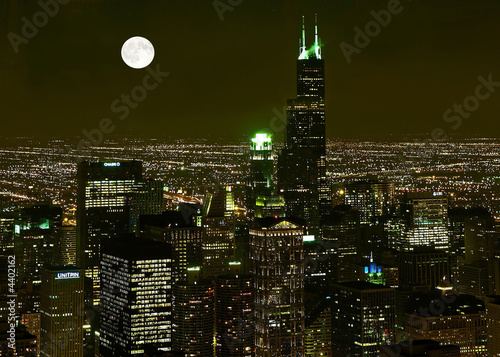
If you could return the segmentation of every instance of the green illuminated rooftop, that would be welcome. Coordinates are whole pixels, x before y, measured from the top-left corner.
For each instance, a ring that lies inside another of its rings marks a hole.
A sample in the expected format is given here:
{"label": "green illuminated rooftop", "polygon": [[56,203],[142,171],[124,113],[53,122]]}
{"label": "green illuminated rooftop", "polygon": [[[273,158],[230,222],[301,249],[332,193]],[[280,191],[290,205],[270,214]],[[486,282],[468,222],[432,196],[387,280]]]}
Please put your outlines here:
{"label": "green illuminated rooftop", "polygon": [[256,151],[269,150],[273,149],[272,148],[272,140],[270,135],[266,133],[257,133],[254,138],[251,139],[252,143],[252,149]]}

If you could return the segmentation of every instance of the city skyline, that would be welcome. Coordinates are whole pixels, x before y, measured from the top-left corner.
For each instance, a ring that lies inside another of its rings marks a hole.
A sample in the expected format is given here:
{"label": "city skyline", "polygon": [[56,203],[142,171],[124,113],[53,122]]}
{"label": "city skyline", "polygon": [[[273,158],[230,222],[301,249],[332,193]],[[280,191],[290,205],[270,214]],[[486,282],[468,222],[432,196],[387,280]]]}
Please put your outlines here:
{"label": "city skyline", "polygon": [[[492,14],[500,5],[489,0],[486,8],[460,0],[451,3],[424,1],[275,1],[212,0],[190,10],[194,2],[111,0],[41,0],[37,2],[6,0],[0,4],[0,27],[18,61],[0,90],[7,88],[5,138],[0,146],[0,355],[76,357],[311,357],[408,356],[499,357],[500,247],[500,142],[494,125],[482,123],[500,108],[495,98],[497,86],[491,33],[470,45],[467,40],[498,26]],[[476,49],[452,63],[450,57],[471,48]],[[110,49],[128,38],[119,55]],[[300,41],[293,54],[291,44],[295,31]],[[271,119],[262,116],[263,109],[280,100],[270,108]],[[489,52],[483,63],[472,62],[483,52]],[[229,30],[214,39],[217,25]],[[344,39],[354,21],[352,41]],[[23,77],[11,91],[12,78]],[[14,63],[8,52],[2,59]]]}

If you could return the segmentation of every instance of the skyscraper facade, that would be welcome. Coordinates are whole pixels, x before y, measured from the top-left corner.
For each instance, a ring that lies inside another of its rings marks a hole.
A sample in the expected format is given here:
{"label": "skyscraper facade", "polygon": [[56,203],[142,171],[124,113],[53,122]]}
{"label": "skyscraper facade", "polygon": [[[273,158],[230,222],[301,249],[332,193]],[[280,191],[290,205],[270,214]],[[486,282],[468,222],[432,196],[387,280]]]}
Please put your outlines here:
{"label": "skyscraper facade", "polygon": [[172,270],[171,247],[167,244],[150,240],[130,237],[123,237],[102,241],[101,275],[103,286],[101,298],[100,331],[100,357],[123,356],[134,356],[138,354],[155,353],[159,351],[170,351],[172,346],[171,328],[172,324],[171,314],[172,310]]}
{"label": "skyscraper facade", "polygon": [[99,264],[100,258],[100,245],[102,240],[122,236],[129,233],[130,216],[127,201],[138,181],[142,179],[142,163],[138,161],[120,162],[90,162],[84,161],[79,164],[77,175],[78,183],[77,206],[77,242],[79,255],[77,259],[77,265],[85,268],[86,288],[86,300],[88,304],[98,305],[100,292]]}
{"label": "skyscraper facade", "polygon": [[84,287],[83,270],[73,267],[66,267],[62,268],[42,268],[42,275],[41,316],[41,356],[83,357],[83,334],[84,312]]}
{"label": "skyscraper facade", "polygon": [[321,57],[321,53],[316,24],[315,31],[315,43],[311,49],[306,50],[305,29],[303,24],[302,44],[297,65],[297,98],[288,100],[287,107],[286,145],[279,157],[278,164],[278,177],[279,187],[285,199],[285,209],[287,215],[306,219],[311,234],[319,234],[320,217],[327,214],[331,206],[331,189],[326,177],[326,154],[325,121],[325,89],[324,62]]}
{"label": "skyscraper facade", "polygon": [[305,274],[304,269],[303,226],[286,218],[275,219],[270,217],[256,220],[254,227],[250,229],[250,271],[254,278],[255,294],[255,316],[256,356],[295,356],[304,356],[304,332],[305,328],[304,291]]}

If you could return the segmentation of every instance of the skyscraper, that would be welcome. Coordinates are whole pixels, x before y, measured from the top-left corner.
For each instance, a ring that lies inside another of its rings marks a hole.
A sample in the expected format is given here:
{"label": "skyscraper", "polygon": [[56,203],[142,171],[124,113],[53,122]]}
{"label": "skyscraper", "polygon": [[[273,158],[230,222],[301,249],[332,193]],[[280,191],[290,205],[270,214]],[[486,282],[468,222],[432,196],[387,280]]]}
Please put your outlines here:
{"label": "skyscraper", "polygon": [[98,305],[100,290],[99,266],[100,254],[100,244],[103,239],[123,236],[129,233],[130,214],[127,200],[137,183],[142,177],[142,163],[138,161],[122,162],[91,162],[83,161],[78,165],[77,224],[77,240],[78,250],[77,265],[85,268],[86,288],[86,300],[88,304]]}
{"label": "skyscraper", "polygon": [[180,211],[165,211],[160,215],[141,216],[141,226],[144,225],[143,232],[143,237],[172,245],[172,258],[173,262],[172,271],[172,278],[174,282],[187,280],[187,267],[201,265],[202,261],[202,256],[201,249],[203,228],[194,226],[190,220],[187,223]]}
{"label": "skyscraper", "polygon": [[173,296],[173,348],[184,352],[187,357],[213,357],[214,353],[214,322],[215,314],[214,306],[215,300],[214,287],[211,281],[200,279],[200,267],[193,267],[188,269],[188,280],[185,282],[179,282],[174,285]]}
{"label": "skyscraper", "polygon": [[304,347],[303,336],[305,328],[304,293],[304,254],[303,241],[304,227],[287,218],[274,218],[270,217],[256,220],[254,227],[250,229],[250,271],[254,278],[255,294],[255,316],[256,356],[280,356],[295,357],[304,355]]}
{"label": "skyscraper", "polygon": [[441,192],[407,192],[404,204],[402,204],[403,230],[400,241],[398,246],[394,247],[399,250],[412,251],[415,247],[424,246],[430,247],[448,252],[450,248],[450,243],[448,227],[448,198]]}
{"label": "skyscraper", "polygon": [[333,340],[332,349],[341,356],[378,356],[379,346],[395,343],[395,289],[381,285],[358,281],[333,284],[331,297],[332,303],[332,318]]}
{"label": "skyscraper", "polygon": [[393,202],[394,194],[394,186],[392,183],[373,180],[369,180],[365,181],[356,181],[347,183],[345,187],[345,204],[358,208],[360,213],[360,224],[373,224],[377,223],[377,219],[388,213],[389,209]]}
{"label": "skyscraper", "polygon": [[84,290],[83,270],[73,267],[65,267],[63,268],[42,268],[42,275],[41,320],[41,356],[82,357],[83,353],[84,294]]}
{"label": "skyscraper", "polygon": [[285,209],[288,216],[300,217],[306,220],[311,234],[318,234],[320,218],[328,213],[331,206],[331,188],[326,178],[326,158],[325,115],[324,62],[321,56],[321,50],[317,30],[317,22],[315,28],[315,42],[311,49],[307,50],[306,45],[304,18],[303,21],[302,40],[297,65],[297,98],[288,100],[287,109],[286,144],[279,157],[278,164],[278,176],[279,188],[285,199]]}
{"label": "skyscraper", "polygon": [[226,357],[251,357],[255,356],[255,344],[254,335],[255,331],[254,318],[254,289],[252,276],[246,275],[242,275],[240,271],[241,263],[237,262],[230,262],[230,271],[228,275],[220,276],[216,279],[215,294],[216,330],[216,356]]}
{"label": "skyscraper", "polygon": [[129,237],[122,237],[103,241],[102,245],[101,272],[103,286],[101,298],[100,331],[100,356],[104,357],[113,356],[134,356],[138,354],[155,353],[159,350],[164,351],[170,351],[172,344],[171,328],[172,322],[171,316],[172,288],[172,269],[171,248],[168,244],[145,239]]}
{"label": "skyscraper", "polygon": [[203,231],[202,246],[202,255],[203,259],[202,266],[202,273],[204,277],[213,277],[226,274],[228,270],[228,263],[234,258],[235,237],[234,194],[228,186],[225,191],[217,192],[213,194],[207,194],[204,202],[202,222]]}

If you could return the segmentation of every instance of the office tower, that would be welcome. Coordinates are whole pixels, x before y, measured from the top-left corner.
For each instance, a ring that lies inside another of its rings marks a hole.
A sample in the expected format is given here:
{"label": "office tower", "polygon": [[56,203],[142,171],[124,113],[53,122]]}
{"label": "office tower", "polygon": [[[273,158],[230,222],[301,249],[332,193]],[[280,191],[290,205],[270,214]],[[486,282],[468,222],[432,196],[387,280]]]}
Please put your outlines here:
{"label": "office tower", "polygon": [[248,212],[255,212],[257,198],[260,197],[271,196],[273,189],[273,164],[273,153],[272,140],[270,135],[263,133],[258,133],[251,139],[250,154],[250,172],[248,182],[247,205]]}
{"label": "office tower", "polygon": [[500,356],[500,296],[490,296],[486,297],[486,308],[487,330],[487,345],[488,357],[495,357]]}
{"label": "office tower", "polygon": [[194,265],[201,265],[202,261],[202,228],[194,226],[190,219],[186,219],[179,211],[165,211],[160,215],[141,216],[142,236],[149,239],[170,244],[172,248],[172,277],[173,283],[187,280],[187,268]]}
{"label": "office tower", "polygon": [[406,357],[419,357],[423,356],[438,357],[461,357],[460,348],[454,345],[443,345],[436,341],[430,340],[412,340],[400,342],[402,343],[389,346],[381,346],[380,351],[380,357],[393,357],[397,356]]}
{"label": "office tower", "polygon": [[331,335],[331,301],[329,296],[325,297],[315,297],[312,301],[306,301],[305,331],[304,334],[304,355],[313,357],[322,356],[332,356]]}
{"label": "office tower", "polygon": [[202,223],[203,230],[202,245],[202,273],[205,278],[226,274],[228,270],[228,264],[234,257],[235,218],[234,211],[234,195],[229,186],[225,191],[217,192],[213,194],[207,194],[204,201]]}
{"label": "office tower", "polygon": [[345,183],[345,204],[359,209],[360,215],[360,224],[377,224],[382,216],[387,215],[393,203],[394,197],[394,185],[393,183],[374,180],[367,180],[365,181],[357,181]]}
{"label": "office tower", "polygon": [[240,272],[243,274],[249,274],[250,265],[249,258],[250,242],[249,231],[249,227],[247,223],[243,224],[237,224],[235,228],[235,255],[234,260],[240,262]]}
{"label": "office tower", "polygon": [[102,286],[100,324],[100,341],[99,352],[101,357],[116,356],[135,356],[154,352],[171,350],[172,343],[171,331],[172,269],[171,248],[168,244],[130,236],[106,240],[102,242],[101,262]]}
{"label": "office tower", "polygon": [[331,288],[333,341],[332,346],[334,353],[345,356],[378,356],[379,346],[395,343],[395,290],[381,285],[358,281],[332,284]]}
{"label": "office tower", "polygon": [[357,243],[360,237],[360,228],[359,211],[345,205],[335,206],[332,213],[323,219],[322,228],[323,241],[326,245],[328,257],[327,261],[329,265],[327,274],[326,281],[343,282],[355,280],[353,268],[357,258]]}
{"label": "office tower", "polygon": [[419,246],[425,246],[449,252],[450,246],[448,227],[448,199],[444,196],[442,192],[407,192],[404,204],[401,205],[404,226],[399,245],[396,249],[406,251],[410,251]]}
{"label": "office tower", "polygon": [[242,275],[240,269],[242,265],[238,262],[230,262],[230,271],[228,275],[220,276],[216,279],[215,291],[216,341],[216,356],[220,357],[229,356],[233,357],[240,356],[251,357],[255,356],[255,336],[254,313],[254,300],[255,296],[252,276],[246,275]]}
{"label": "office tower", "polygon": [[76,265],[77,255],[77,240],[76,242],[77,231],[75,226],[63,226],[58,228],[56,232],[55,255],[54,259],[57,266],[72,266]]}
{"label": "office tower", "polygon": [[401,252],[399,255],[399,281],[401,285],[421,285],[429,286],[429,288],[434,288],[439,285],[443,278],[443,277],[450,278],[450,271],[449,256],[447,253],[430,248],[421,247],[411,252]]}
{"label": "office tower", "polygon": [[139,223],[141,215],[156,215],[161,214],[163,203],[163,185],[161,181],[148,179],[146,180],[137,182],[129,196],[130,221],[129,232],[131,233],[135,233],[136,237],[140,235]]}
{"label": "office tower", "polygon": [[286,145],[279,156],[278,163],[278,178],[280,193],[284,195],[286,216],[303,218],[307,221],[310,234],[319,235],[320,218],[329,213],[331,206],[331,188],[326,176],[326,158],[325,115],[324,62],[321,56],[321,50],[318,38],[317,23],[315,27],[315,42],[311,49],[306,49],[305,27],[303,22],[302,38],[299,57],[297,63],[297,98],[287,101]]}
{"label": "office tower", "polygon": [[297,223],[287,218],[270,218],[257,219],[250,231],[250,271],[254,278],[255,294],[255,316],[256,356],[304,356],[303,334],[305,328],[304,291],[304,257],[303,244],[304,226]]}
{"label": "office tower", "polygon": [[76,357],[83,357],[83,349],[84,299],[84,287],[83,270],[74,267],[50,268],[42,268],[42,291],[40,311],[41,313],[41,335],[40,339],[41,347],[41,356]]}
{"label": "office tower", "polygon": [[407,339],[428,339],[437,341],[444,345],[455,345],[460,347],[461,356],[486,356],[486,328],[485,307],[483,302],[471,295],[463,294],[456,295],[452,288],[443,283],[435,289],[416,295],[410,302],[405,314],[405,330]]}
{"label": "office tower", "polygon": [[173,296],[173,323],[172,327],[173,345],[174,350],[179,350],[184,352],[187,357],[213,357],[214,353],[214,327],[215,323],[214,308],[215,299],[214,292],[214,285],[209,281],[200,279],[200,267],[193,267],[188,269],[188,280],[185,282],[179,282],[174,285]]}
{"label": "office tower", "polygon": [[20,216],[15,222],[14,243],[14,251],[16,258],[17,282],[19,286],[30,282],[34,284],[40,284],[41,280],[41,270],[42,266],[54,265],[55,241],[56,230],[61,226],[62,220],[62,208],[54,206],[41,204],[22,209]]}
{"label": "office tower", "polygon": [[[129,233],[132,220],[130,201],[133,193],[137,190],[141,191],[144,187],[139,183],[142,179],[142,163],[138,161],[106,162],[91,162],[83,161],[78,165],[77,224],[77,240],[78,250],[77,265],[85,267],[86,289],[86,304],[98,305],[100,291],[99,270],[100,244],[102,240],[115,237],[121,237]],[[155,206],[157,202],[143,202],[139,193],[138,203]],[[143,209],[136,208],[139,212]]]}
{"label": "office tower", "polygon": [[20,328],[14,327],[15,344],[15,350],[10,347],[9,346],[11,335],[11,327],[8,321],[0,321],[0,356],[13,356],[34,357],[38,357],[37,350],[37,337],[31,334]]}

